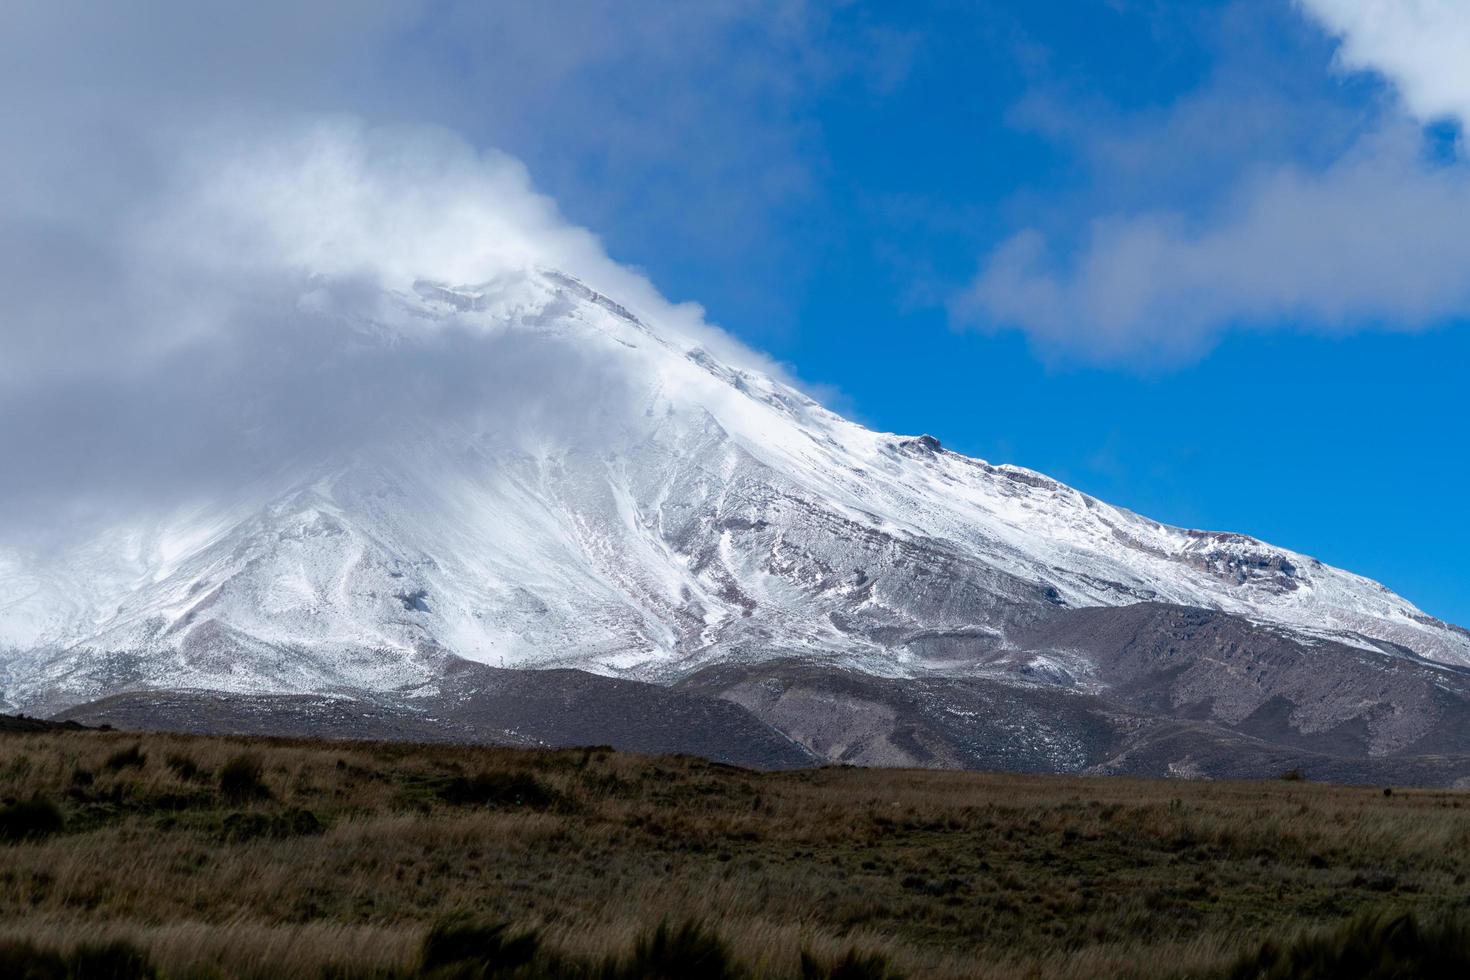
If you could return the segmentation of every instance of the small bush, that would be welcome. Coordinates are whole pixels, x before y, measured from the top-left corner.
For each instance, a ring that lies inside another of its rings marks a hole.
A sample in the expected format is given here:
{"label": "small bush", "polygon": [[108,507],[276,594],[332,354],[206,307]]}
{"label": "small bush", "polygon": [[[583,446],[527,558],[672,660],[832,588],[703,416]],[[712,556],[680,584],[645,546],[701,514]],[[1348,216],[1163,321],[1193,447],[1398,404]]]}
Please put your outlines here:
{"label": "small bush", "polygon": [[325,829],[312,812],[301,808],[293,808],[283,813],[271,814],[256,812],[234,812],[224,817],[221,827],[221,838],[227,841],[240,842],[260,838],[283,839],[291,837],[321,834]]}
{"label": "small bush", "polygon": [[440,798],[453,805],[522,806],[534,809],[545,809],[555,801],[555,792],[530,773],[487,772],[470,777],[459,776],[449,780],[437,791]]}
{"label": "small bush", "polygon": [[677,927],[671,927],[667,922],[661,923],[651,932],[638,938],[628,960],[608,962],[602,972],[603,980],[683,980],[696,977],[702,980],[733,980],[744,975],[728,945],[719,935],[696,921],[689,921]]}
{"label": "small bush", "polygon": [[0,942],[0,976],[30,980],[67,980],[67,967],[62,955],[52,950],[45,950],[28,941],[8,940]]}
{"label": "small bush", "polygon": [[84,944],[66,956],[55,950],[45,949],[31,942],[13,940],[0,943],[0,976],[22,980],[154,980],[158,975],[147,954],[130,943],[119,941],[102,944]]}
{"label": "small bush", "polygon": [[1298,768],[1291,768],[1282,773],[1280,777],[1281,780],[1290,782],[1305,781],[1306,777],[1302,769]]}
{"label": "small bush", "polygon": [[242,804],[270,797],[270,792],[263,779],[263,768],[259,757],[249,754],[242,754],[232,758],[221,767],[218,774],[218,784],[221,795],[226,801],[235,804]]}
{"label": "small bush", "polygon": [[27,801],[18,801],[0,808],[0,841],[11,843],[41,838],[60,832],[64,827],[64,819],[60,810],[50,801],[38,795]]}
{"label": "small bush", "polygon": [[801,953],[801,980],[903,980],[903,974],[891,968],[886,957],[879,954],[864,954],[850,948],[842,957],[833,962],[823,963],[807,951]]}
{"label": "small bush", "polygon": [[[534,931],[511,933],[509,923],[487,924],[461,919],[453,919],[433,925],[425,940],[421,956],[421,968],[424,973],[438,976],[495,977],[525,972],[540,953],[540,936]],[[546,974],[552,971],[542,970],[538,974]]]}
{"label": "small bush", "polygon": [[102,944],[89,944],[78,947],[68,958],[68,977],[72,980],[152,980],[159,975],[146,953],[130,943],[123,941],[114,941]]}
{"label": "small bush", "polygon": [[1470,927],[1463,921],[1441,920],[1423,926],[1412,913],[1364,916],[1333,932],[1309,934],[1285,944],[1266,943],[1255,954],[1242,958],[1224,973],[1231,980],[1396,980],[1413,977],[1422,980],[1445,980],[1470,976]]}
{"label": "small bush", "polygon": [[180,753],[172,753],[166,756],[165,762],[168,768],[182,781],[193,781],[200,777],[200,769],[191,756]]}
{"label": "small bush", "polygon": [[141,744],[136,744],[114,752],[106,759],[103,765],[104,770],[110,772],[118,772],[126,768],[141,768],[145,766],[147,757],[141,750]]}

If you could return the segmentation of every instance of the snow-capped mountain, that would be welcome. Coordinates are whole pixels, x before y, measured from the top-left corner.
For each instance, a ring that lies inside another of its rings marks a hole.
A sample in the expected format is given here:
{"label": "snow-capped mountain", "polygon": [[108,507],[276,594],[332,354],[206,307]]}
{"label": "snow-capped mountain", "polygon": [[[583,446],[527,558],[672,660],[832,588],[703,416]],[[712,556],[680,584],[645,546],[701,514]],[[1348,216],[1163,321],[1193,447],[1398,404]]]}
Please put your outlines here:
{"label": "snow-capped mountain", "polygon": [[[384,423],[380,437],[327,457],[297,461],[249,486],[160,515],[114,523],[57,552],[0,551],[0,692],[11,705],[64,705],[131,688],[195,688],[254,693],[429,690],[451,657],[502,667],[569,666],[667,683],[713,665],[798,658],[886,678],[980,677],[1015,649],[1015,639],[1062,610],[1153,602],[1223,611],[1310,645],[1470,667],[1470,633],[1435,620],[1377,583],[1242,535],[1176,529],[1106,504],[1032,471],[949,453],[934,438],[876,433],[837,416],[760,366],[738,363],[559,272],[533,270],[471,287],[422,281],[341,324],[349,347],[411,347],[471,335],[504,344],[507,365],[527,383],[491,406]],[[1086,680],[1088,665],[1038,655],[1026,667]]]}

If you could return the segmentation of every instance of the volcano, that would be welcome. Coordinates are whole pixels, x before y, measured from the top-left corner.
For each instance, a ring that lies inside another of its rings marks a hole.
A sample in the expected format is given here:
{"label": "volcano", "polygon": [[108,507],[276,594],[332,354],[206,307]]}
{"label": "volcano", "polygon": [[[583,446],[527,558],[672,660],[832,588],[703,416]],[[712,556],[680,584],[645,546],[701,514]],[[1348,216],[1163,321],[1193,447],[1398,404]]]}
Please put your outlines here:
{"label": "volcano", "polygon": [[766,363],[728,352],[565,273],[534,267],[473,285],[420,280],[349,316],[302,308],[338,363],[474,350],[486,397],[419,415],[399,396],[349,446],[296,459],[228,492],[104,526],[61,549],[0,551],[0,691],[10,709],[215,730],[312,731],[554,743],[602,741],[773,765],[831,762],[1197,775],[1267,774],[1302,764],[1340,778],[1376,779],[1385,771],[1441,783],[1470,774],[1470,633],[1435,619],[1375,582],[1240,534],[1174,528],[1100,501],[1034,471],[952,453],[933,436],[874,433],[824,408]]}

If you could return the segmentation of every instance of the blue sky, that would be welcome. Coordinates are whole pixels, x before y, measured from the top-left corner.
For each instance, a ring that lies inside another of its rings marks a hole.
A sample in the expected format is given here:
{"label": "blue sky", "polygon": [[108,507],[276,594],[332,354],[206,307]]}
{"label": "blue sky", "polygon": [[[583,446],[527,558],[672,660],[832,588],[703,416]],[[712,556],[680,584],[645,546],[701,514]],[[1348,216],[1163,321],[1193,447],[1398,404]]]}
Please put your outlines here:
{"label": "blue sky", "polygon": [[[1042,470],[1107,500],[1178,525],[1244,531],[1381,580],[1434,614],[1470,625],[1464,365],[1470,364],[1470,177],[1460,133],[1470,110],[1470,12],[1444,0],[1106,0],[865,3],[804,0],[712,0],[701,4],[574,0],[533,4],[434,0],[272,1],[212,10],[174,0],[142,0],[125,10],[64,1],[21,6],[0,45],[0,116],[12,137],[0,160],[0,285],[43,328],[9,337],[9,374],[40,386],[77,373],[52,363],[58,351],[92,350],[111,369],[119,362],[100,325],[118,312],[91,310],[69,287],[84,266],[97,295],[151,296],[129,264],[139,237],[123,225],[177,197],[172,170],[201,134],[233,124],[237,142],[301,118],[351,119],[372,127],[434,127],[484,154],[509,153],[570,223],[593,230],[614,260],[641,269],[669,299],[703,303],[709,320],[784,363],[835,407],[878,429],[937,434],[951,449]],[[65,342],[49,312],[61,295],[80,332]]]}
{"label": "blue sky", "polygon": [[[1470,473],[1464,369],[1470,362],[1470,329],[1454,303],[1428,313],[1371,297],[1330,316],[1331,302],[1226,304],[1209,322],[1172,339],[1169,302],[1121,348],[1093,348],[1086,301],[1069,312],[1076,337],[1019,329],[984,311],[961,317],[955,308],[990,253],[1021,229],[1040,226],[1066,249],[1097,219],[1172,211],[1206,224],[1233,206],[1252,176],[1289,167],[1322,174],[1378,131],[1408,126],[1429,165],[1459,169],[1458,124],[1411,118],[1389,79],[1336,62],[1338,43],[1309,13],[1287,2],[1165,4],[1079,0],[1063,4],[981,3],[850,4],[790,45],[824,50],[826,62],[733,32],[729,47],[686,78],[717,93],[673,142],[690,148],[688,160],[641,159],[642,148],[593,141],[568,160],[564,135],[539,130],[508,141],[572,219],[596,229],[617,258],[643,267],[668,296],[704,303],[712,320],[791,365],[803,379],[834,389],[837,406],[880,429],[933,433],[961,452],[1041,469],[1103,498],[1175,524],[1248,532],[1384,581],[1435,614],[1470,624],[1470,523],[1463,519]],[[643,80],[612,80],[607,112],[642,112]],[[736,168],[706,160],[701,148],[756,147]],[[750,77],[735,80],[746,43],[758,50]],[[770,81],[758,73],[787,69],[793,77]],[[600,177],[621,185],[605,194]]]}

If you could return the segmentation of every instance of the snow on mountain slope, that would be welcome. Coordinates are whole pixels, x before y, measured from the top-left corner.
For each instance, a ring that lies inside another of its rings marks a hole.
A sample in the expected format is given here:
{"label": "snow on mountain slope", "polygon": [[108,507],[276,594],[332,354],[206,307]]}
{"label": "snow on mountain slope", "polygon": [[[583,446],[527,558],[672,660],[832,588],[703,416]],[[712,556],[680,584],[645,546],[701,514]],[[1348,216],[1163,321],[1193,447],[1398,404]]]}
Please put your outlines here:
{"label": "snow on mountain slope", "polygon": [[1061,606],[1108,606],[1155,600],[1228,611],[1297,631],[1470,666],[1470,634],[1434,620],[1376,583],[1244,536],[1174,529],[1100,502],[1032,471],[957,456],[930,438],[875,433],[844,420],[757,367],[735,366],[563,274],[537,269],[473,287],[424,282],[382,298],[372,316],[343,320],[344,344],[411,349],[464,335],[500,345],[511,368],[544,377],[545,394],[443,419],[395,418],[372,442],[293,466],[223,499],[112,527],[58,554],[0,553],[0,647],[9,647],[0,688],[13,704],[75,701],[131,686],[203,687],[239,691],[385,690],[431,682],[445,653],[502,666],[573,666],[664,681],[717,660],[815,655],[884,676],[971,672],[1007,643],[1007,634]]}

